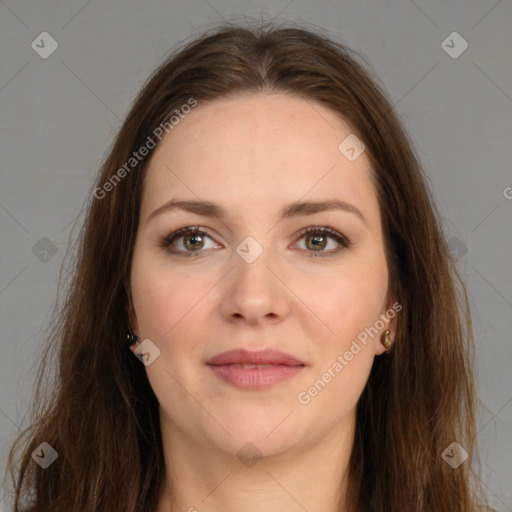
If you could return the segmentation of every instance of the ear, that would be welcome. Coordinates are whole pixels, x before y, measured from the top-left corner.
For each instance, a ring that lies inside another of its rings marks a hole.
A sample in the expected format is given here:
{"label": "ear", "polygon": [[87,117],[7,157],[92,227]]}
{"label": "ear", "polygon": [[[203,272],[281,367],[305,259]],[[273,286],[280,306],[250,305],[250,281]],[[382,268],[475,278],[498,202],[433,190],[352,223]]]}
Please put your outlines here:
{"label": "ear", "polygon": [[[127,307],[127,311],[130,333],[136,335],[139,341],[140,341],[140,337],[138,333],[138,328],[135,314],[133,309],[129,304]],[[135,342],[129,345],[129,348],[133,353],[137,345],[137,343]]]}
{"label": "ear", "polygon": [[374,337],[375,344],[374,342],[375,355],[381,355],[389,350],[382,344],[382,335],[386,330],[390,330],[390,337],[394,344],[397,330],[397,318],[400,313],[399,313],[402,309],[402,305],[397,302],[395,298],[390,296],[386,304],[384,311],[381,312],[380,319],[384,325],[382,329],[380,329],[378,335]]}
{"label": "ear", "polygon": [[[126,309],[125,307],[129,332],[133,334],[139,338],[138,329],[138,325],[135,310],[133,306],[133,300],[130,287],[125,284],[125,288],[127,297]],[[129,347],[133,353],[136,346],[133,342]]]}

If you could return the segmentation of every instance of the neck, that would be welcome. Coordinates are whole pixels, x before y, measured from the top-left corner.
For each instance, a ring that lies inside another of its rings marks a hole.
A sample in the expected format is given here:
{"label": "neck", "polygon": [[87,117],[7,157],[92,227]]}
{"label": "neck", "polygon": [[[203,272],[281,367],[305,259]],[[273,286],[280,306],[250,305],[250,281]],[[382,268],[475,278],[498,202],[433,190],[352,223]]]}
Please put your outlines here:
{"label": "neck", "polygon": [[178,511],[197,512],[290,512],[320,510],[324,512],[339,512],[346,509],[345,500],[347,489],[348,466],[353,442],[355,418],[351,417],[343,427],[333,430],[318,443],[299,447],[267,456],[244,457],[220,451],[216,446],[200,445],[172,424],[165,424],[169,419],[162,421],[162,433],[167,479],[159,503],[158,512],[174,512]]}

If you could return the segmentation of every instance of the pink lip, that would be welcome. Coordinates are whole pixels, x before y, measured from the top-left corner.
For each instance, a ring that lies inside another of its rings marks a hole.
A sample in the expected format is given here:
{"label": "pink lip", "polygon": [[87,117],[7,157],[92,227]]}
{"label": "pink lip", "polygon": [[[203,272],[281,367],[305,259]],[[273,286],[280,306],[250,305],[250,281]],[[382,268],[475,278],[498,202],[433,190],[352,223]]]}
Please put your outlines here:
{"label": "pink lip", "polygon": [[[256,352],[239,349],[229,351],[219,354],[206,362],[210,368],[219,378],[232,385],[239,388],[249,390],[259,390],[267,388],[292,377],[301,371],[305,366],[305,364],[288,354],[276,350],[268,349]],[[234,366],[238,364],[253,364],[262,365],[270,364],[274,366],[262,368],[242,368]]]}
{"label": "pink lip", "polygon": [[288,354],[283,352],[271,349],[267,349],[259,351],[250,351],[242,349],[234,349],[217,355],[207,361],[207,364],[217,366],[217,365],[236,364],[269,364],[293,366],[299,366],[304,365],[304,363]]}

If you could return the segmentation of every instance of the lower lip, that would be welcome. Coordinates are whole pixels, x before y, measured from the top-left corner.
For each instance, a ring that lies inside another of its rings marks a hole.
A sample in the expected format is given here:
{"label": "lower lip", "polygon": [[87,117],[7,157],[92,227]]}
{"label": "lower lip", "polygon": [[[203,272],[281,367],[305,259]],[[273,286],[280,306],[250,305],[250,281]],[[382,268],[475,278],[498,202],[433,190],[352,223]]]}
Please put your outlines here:
{"label": "lower lip", "polygon": [[257,368],[247,368],[247,369],[236,367],[232,365],[220,365],[218,366],[208,365],[211,370],[221,379],[235,387],[247,390],[260,390],[269,388],[298,374],[306,366],[296,366],[276,365],[271,367]]}

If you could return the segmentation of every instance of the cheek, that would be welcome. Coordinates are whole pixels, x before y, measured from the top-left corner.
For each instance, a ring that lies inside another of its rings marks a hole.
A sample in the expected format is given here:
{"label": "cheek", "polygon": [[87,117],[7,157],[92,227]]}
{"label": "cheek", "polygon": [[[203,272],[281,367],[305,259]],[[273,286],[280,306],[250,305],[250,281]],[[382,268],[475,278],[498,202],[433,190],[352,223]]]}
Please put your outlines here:
{"label": "cheek", "polygon": [[315,321],[310,320],[304,321],[303,327],[307,329],[311,339],[321,338],[328,342],[327,347],[335,346],[338,350],[351,343],[360,333],[374,325],[378,319],[387,293],[387,279],[386,266],[377,261],[365,263],[361,262],[332,271],[327,275],[302,281],[301,291],[297,295],[306,298],[305,302],[315,316]]}
{"label": "cheek", "polygon": [[180,276],[169,272],[143,251],[139,253],[135,251],[132,265],[131,284],[133,300],[140,335],[156,341],[163,338],[166,332],[170,330],[182,315],[183,304],[187,302],[187,296],[190,292],[188,286],[182,286]]}
{"label": "cheek", "polygon": [[309,409],[310,415],[320,410],[325,423],[337,424],[349,415],[355,408],[368,380],[374,359],[367,346],[349,362],[341,371],[336,371],[331,365],[338,359],[334,358],[324,370],[305,392],[309,394],[310,403],[313,407]]}
{"label": "cheek", "polygon": [[169,273],[164,270],[159,262],[149,252],[142,249],[135,250],[133,258],[131,276],[131,287],[133,303],[140,338],[148,338],[162,349],[165,336],[179,319],[179,305],[183,295],[177,291],[179,287],[175,280],[170,278]]}
{"label": "cheek", "polygon": [[311,287],[308,304],[318,316],[304,321],[303,326],[316,354],[311,379],[302,390],[311,402],[312,408],[306,407],[307,411],[313,414],[321,410],[327,423],[336,424],[354,408],[367,382],[374,361],[375,353],[372,347],[373,340],[371,328],[379,318],[383,298],[386,292],[386,283],[382,281],[382,276],[367,272],[364,279],[355,274],[342,274],[330,279],[328,288],[322,293],[321,288]]}
{"label": "cheek", "polygon": [[329,328],[328,335],[313,335],[310,328],[310,338],[315,339],[318,361],[316,379],[311,384],[311,392],[316,395],[316,407],[325,410],[331,421],[336,422],[355,406],[365,386],[373,364],[375,353],[371,345],[374,341],[375,332],[372,328],[380,315],[387,291],[387,269],[385,260],[374,259],[366,262],[359,260],[356,264],[348,266],[331,276],[324,287],[310,287],[310,292],[323,321]]}

